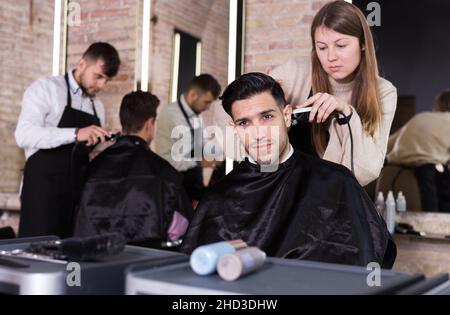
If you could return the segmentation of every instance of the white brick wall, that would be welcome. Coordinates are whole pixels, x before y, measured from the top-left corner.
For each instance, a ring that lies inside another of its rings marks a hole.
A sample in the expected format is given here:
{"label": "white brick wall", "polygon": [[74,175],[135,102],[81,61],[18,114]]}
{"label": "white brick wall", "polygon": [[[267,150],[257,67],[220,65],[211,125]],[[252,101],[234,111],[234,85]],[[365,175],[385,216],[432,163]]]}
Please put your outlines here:
{"label": "white brick wall", "polygon": [[42,0],[30,2],[29,0],[2,0],[0,4],[0,141],[1,145],[0,154],[0,192],[18,192],[24,161],[24,152],[15,145],[14,132],[21,107],[22,96],[28,85],[40,76],[51,73],[52,55],[53,0]]}
{"label": "white brick wall", "polygon": [[[53,0],[11,0],[0,1],[0,139],[2,146],[0,153],[0,192],[17,192],[24,163],[23,152],[16,146],[13,135],[20,109],[23,92],[30,83],[39,77],[51,73],[52,55]],[[152,0],[152,15],[157,17],[157,24],[152,24],[150,74],[152,92],[160,97],[162,105],[167,104],[169,97],[172,48],[172,35],[175,27],[202,39],[203,45],[202,72],[213,74],[225,88],[227,81],[228,28],[229,4],[228,0]],[[119,107],[122,96],[133,89],[136,64],[136,51],[140,35],[141,14],[138,10],[139,0],[77,0],[81,7],[81,25],[69,27],[68,38],[68,65],[74,66],[87,46],[94,41],[108,41],[118,48],[123,64],[119,74],[100,96],[105,104],[108,128],[117,131],[120,127],[118,116]],[[280,64],[292,56],[309,54],[310,48],[309,27],[314,14],[328,0],[246,0],[246,34],[245,71],[263,71],[265,67]],[[215,109],[213,107],[205,116],[207,123]]]}
{"label": "white brick wall", "polygon": [[68,68],[75,67],[82,54],[91,43],[98,41],[108,42],[115,46],[120,55],[122,63],[118,74],[99,95],[105,106],[106,120],[106,127],[115,131],[120,130],[120,124],[118,115],[120,103],[123,96],[128,93],[133,89],[134,81],[136,44],[137,34],[137,0],[76,0],[80,4],[81,12],[81,25],[69,27],[68,32]]}
{"label": "white brick wall", "polygon": [[245,72],[258,71],[264,71],[266,67],[272,67],[280,64],[292,57],[309,55],[311,50],[310,26],[315,13],[326,3],[331,0],[247,0],[246,15],[246,36],[245,59]]}

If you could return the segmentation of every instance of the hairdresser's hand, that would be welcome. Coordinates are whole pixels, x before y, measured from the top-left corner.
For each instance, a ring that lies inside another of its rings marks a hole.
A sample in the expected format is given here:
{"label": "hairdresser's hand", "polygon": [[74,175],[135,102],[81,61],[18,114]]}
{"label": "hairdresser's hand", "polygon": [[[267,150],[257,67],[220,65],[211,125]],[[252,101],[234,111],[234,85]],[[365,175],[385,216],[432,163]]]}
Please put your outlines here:
{"label": "hairdresser's hand", "polygon": [[308,121],[312,122],[315,116],[317,123],[321,123],[325,122],[332,112],[336,110],[343,113],[347,116],[351,114],[351,107],[347,104],[336,97],[327,93],[317,93],[309,98],[303,103],[295,107],[298,108],[303,108],[312,105],[312,107]]}
{"label": "hairdresser's hand", "polygon": [[79,142],[86,142],[86,145],[89,146],[96,145],[99,141],[99,139],[101,143],[105,143],[105,137],[111,135],[111,133],[95,125],[91,125],[91,126],[79,129],[78,130],[76,136],[76,140]]}

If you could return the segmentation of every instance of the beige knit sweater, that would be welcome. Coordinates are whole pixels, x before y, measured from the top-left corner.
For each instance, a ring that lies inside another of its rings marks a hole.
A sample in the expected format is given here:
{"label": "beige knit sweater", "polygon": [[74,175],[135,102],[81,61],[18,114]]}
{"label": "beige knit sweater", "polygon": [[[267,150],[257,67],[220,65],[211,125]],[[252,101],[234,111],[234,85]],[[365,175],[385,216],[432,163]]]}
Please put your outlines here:
{"label": "beige knit sweater", "polygon": [[[380,96],[382,107],[382,116],[381,127],[378,133],[373,137],[365,133],[363,129],[361,120],[357,113],[354,111],[350,121],[350,125],[353,133],[354,151],[354,163],[355,175],[360,184],[364,186],[377,179],[383,166],[387,148],[388,139],[397,104],[397,92],[395,87],[388,81],[380,77],[378,79],[378,89]],[[311,90],[311,77],[312,73],[310,57],[300,57],[302,58],[291,59],[284,64],[273,69],[270,73],[271,76],[280,81],[286,94],[287,100],[293,107],[300,104],[306,100]],[[328,145],[322,158],[345,166],[351,170],[351,150],[349,133],[347,125],[340,125],[334,120],[329,127],[330,139]],[[341,84],[330,78],[331,83],[334,96],[346,102],[350,105],[352,93],[353,82]]]}
{"label": "beige knit sweater", "polygon": [[425,164],[446,164],[450,159],[450,112],[425,112],[416,115],[406,124],[399,130],[389,138],[389,146],[388,161],[392,163],[404,164],[408,165],[417,166]]}

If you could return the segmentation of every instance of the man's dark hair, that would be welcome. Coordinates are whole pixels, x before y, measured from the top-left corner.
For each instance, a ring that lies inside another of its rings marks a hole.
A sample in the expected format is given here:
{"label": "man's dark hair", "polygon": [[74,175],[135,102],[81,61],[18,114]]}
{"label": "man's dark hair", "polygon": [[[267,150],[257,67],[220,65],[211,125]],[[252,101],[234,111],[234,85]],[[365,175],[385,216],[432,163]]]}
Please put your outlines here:
{"label": "man's dark hair", "polygon": [[450,90],[446,90],[437,96],[435,102],[433,109],[438,112],[450,112]]}
{"label": "man's dark hair", "polygon": [[221,87],[217,80],[211,75],[207,74],[202,74],[192,79],[189,83],[187,91],[194,89],[200,90],[202,93],[211,92],[213,96],[217,99],[219,96],[221,91]]}
{"label": "man's dark hair", "polygon": [[90,45],[88,49],[83,54],[82,58],[86,60],[91,60],[95,62],[100,59],[104,62],[103,69],[104,74],[111,78],[117,75],[120,65],[120,60],[119,55],[117,51],[113,46],[108,43],[101,42],[97,42]]}
{"label": "man's dark hair", "polygon": [[225,90],[221,97],[223,108],[231,117],[232,115],[231,109],[233,103],[236,101],[248,99],[255,95],[267,92],[271,94],[280,108],[284,108],[286,105],[286,101],[285,96],[280,84],[271,77],[265,74],[257,72],[248,73],[241,76],[230,84]]}
{"label": "man's dark hair", "polygon": [[121,103],[119,116],[122,127],[124,133],[136,133],[140,131],[143,127],[146,121],[151,117],[156,118],[156,111],[160,101],[158,97],[148,92],[138,91],[127,94],[124,96]]}

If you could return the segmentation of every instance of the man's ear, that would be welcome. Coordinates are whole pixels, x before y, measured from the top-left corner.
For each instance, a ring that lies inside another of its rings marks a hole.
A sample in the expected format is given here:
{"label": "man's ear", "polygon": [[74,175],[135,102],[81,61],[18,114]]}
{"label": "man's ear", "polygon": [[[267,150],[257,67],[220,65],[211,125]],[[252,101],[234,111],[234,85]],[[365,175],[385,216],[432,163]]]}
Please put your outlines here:
{"label": "man's ear", "polygon": [[185,98],[186,100],[189,104],[190,105],[197,100],[198,96],[198,92],[195,88],[191,88],[185,95]]}
{"label": "man's ear", "polygon": [[83,72],[87,67],[87,61],[83,58],[81,58],[78,63],[77,68],[80,71],[78,72]]}
{"label": "man's ear", "polygon": [[155,124],[155,117],[150,117],[146,122],[146,127],[149,129],[153,128]]}
{"label": "man's ear", "polygon": [[289,104],[285,106],[283,110],[283,114],[286,126],[288,127],[286,128],[290,128],[292,123],[292,106]]}

